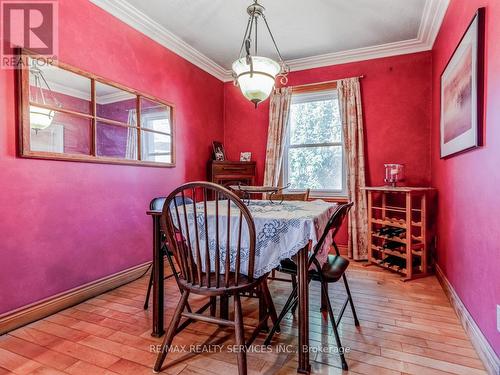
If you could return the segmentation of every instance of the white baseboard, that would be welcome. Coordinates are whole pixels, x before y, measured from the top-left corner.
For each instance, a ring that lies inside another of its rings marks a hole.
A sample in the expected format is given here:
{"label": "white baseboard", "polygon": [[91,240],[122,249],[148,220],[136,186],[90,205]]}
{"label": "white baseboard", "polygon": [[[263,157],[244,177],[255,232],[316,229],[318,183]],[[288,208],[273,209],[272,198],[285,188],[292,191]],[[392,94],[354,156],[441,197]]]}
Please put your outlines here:
{"label": "white baseboard", "polygon": [[444,274],[440,267],[436,264],[436,275],[439,281],[451,303],[465,330],[478,354],[490,375],[500,375],[500,362],[499,358],[477,325],[452,286]]}

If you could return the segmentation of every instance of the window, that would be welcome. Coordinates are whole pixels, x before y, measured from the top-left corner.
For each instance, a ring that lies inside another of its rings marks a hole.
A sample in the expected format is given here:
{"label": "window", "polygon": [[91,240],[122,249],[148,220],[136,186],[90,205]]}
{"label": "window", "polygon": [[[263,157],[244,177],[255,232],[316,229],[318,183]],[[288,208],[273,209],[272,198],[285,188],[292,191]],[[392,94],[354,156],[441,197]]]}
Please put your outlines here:
{"label": "window", "polygon": [[141,114],[141,123],[143,129],[150,129],[148,130],[143,130],[142,146],[142,160],[147,160],[151,161],[167,163],[171,162],[172,153],[171,140],[171,130],[170,117],[168,113],[166,113],[164,108],[156,106],[150,107]]}
{"label": "window", "polygon": [[47,65],[44,60],[39,60],[34,56],[25,53],[21,55],[27,68],[20,71],[21,87],[19,92],[22,109],[20,127],[21,153],[24,157],[109,163],[160,166],[174,166],[173,123],[173,106],[146,95],[61,63],[57,66]]}
{"label": "window", "polygon": [[310,188],[313,196],[346,196],[346,175],[344,157],[343,132],[340,116],[339,104],[336,89],[331,88],[326,90],[311,92],[300,92],[292,94],[292,101],[290,110],[288,132],[285,144],[285,149],[283,161],[283,181],[285,186],[289,185],[288,191],[298,191]]}

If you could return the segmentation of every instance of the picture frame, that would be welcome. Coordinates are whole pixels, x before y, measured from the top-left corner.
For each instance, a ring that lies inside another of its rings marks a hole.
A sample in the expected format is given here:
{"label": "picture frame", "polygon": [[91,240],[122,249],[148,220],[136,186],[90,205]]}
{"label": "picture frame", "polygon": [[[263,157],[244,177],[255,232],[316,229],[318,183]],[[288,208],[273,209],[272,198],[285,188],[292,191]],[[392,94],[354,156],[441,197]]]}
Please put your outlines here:
{"label": "picture frame", "polygon": [[466,151],[482,145],[483,107],[484,85],[484,45],[485,23],[485,8],[479,8],[453,53],[441,75],[440,120],[440,158],[446,158]]}
{"label": "picture frame", "polygon": [[224,148],[222,143],[217,141],[213,141],[213,160],[220,161],[222,161],[226,160]]}
{"label": "picture frame", "polygon": [[252,153],[250,152],[241,152],[240,155],[240,161],[244,162],[248,162],[251,161],[251,157]]}

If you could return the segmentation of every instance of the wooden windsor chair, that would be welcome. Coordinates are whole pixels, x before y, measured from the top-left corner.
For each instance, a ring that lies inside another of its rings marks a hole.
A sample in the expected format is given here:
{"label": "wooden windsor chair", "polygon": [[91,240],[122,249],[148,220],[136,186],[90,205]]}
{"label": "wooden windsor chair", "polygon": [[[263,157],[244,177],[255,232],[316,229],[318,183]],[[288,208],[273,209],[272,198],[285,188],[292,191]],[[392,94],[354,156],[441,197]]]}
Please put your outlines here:
{"label": "wooden windsor chair", "polygon": [[310,193],[310,189],[306,189],[306,191],[299,193],[284,193],[274,194],[271,196],[272,200],[276,202],[285,201],[308,201]]}
{"label": "wooden windsor chair", "polygon": [[[275,308],[267,284],[267,274],[258,278],[254,277],[256,235],[253,219],[248,209],[236,195],[220,185],[207,182],[191,182],[183,185],[174,190],[167,198],[163,207],[161,225],[167,236],[168,247],[172,249],[179,269],[178,284],[181,291],[181,297],[172,318],[154,366],[154,372],[159,372],[166,357],[175,335],[195,320],[235,328],[235,344],[241,347],[250,345],[245,340],[241,302],[241,294],[258,289],[263,295],[266,306],[266,314],[260,321],[251,337],[250,342],[265,325],[270,317],[274,324],[277,320]],[[213,313],[209,316],[201,314],[216,297],[234,297],[234,320],[216,317]],[[211,300],[203,307],[195,312],[188,308],[188,299],[191,294],[207,296]],[[237,355],[239,375],[247,375],[246,350],[238,350]],[[182,317],[188,318],[181,324]]]}

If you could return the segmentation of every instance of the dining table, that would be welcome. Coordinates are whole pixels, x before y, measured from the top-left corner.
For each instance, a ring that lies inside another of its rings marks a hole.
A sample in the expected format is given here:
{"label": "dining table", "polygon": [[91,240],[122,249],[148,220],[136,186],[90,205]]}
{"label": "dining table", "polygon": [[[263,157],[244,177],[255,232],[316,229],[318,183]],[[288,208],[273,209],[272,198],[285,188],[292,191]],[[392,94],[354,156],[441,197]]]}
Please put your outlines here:
{"label": "dining table", "polygon": [[[254,277],[260,277],[269,273],[280,265],[280,261],[291,258],[297,263],[298,313],[298,364],[297,373],[310,373],[309,348],[309,295],[308,291],[309,283],[308,277],[309,259],[309,253],[318,241],[338,204],[320,200],[308,201],[291,201],[275,202],[268,200],[250,200],[245,203],[252,216],[255,225],[256,233],[255,268]],[[164,335],[164,252],[162,248],[164,244],[160,224],[162,212],[158,206],[151,206],[147,213],[153,220],[153,325],[152,336],[158,337]],[[331,238],[319,251],[316,257],[320,264],[326,262],[331,243]]]}

